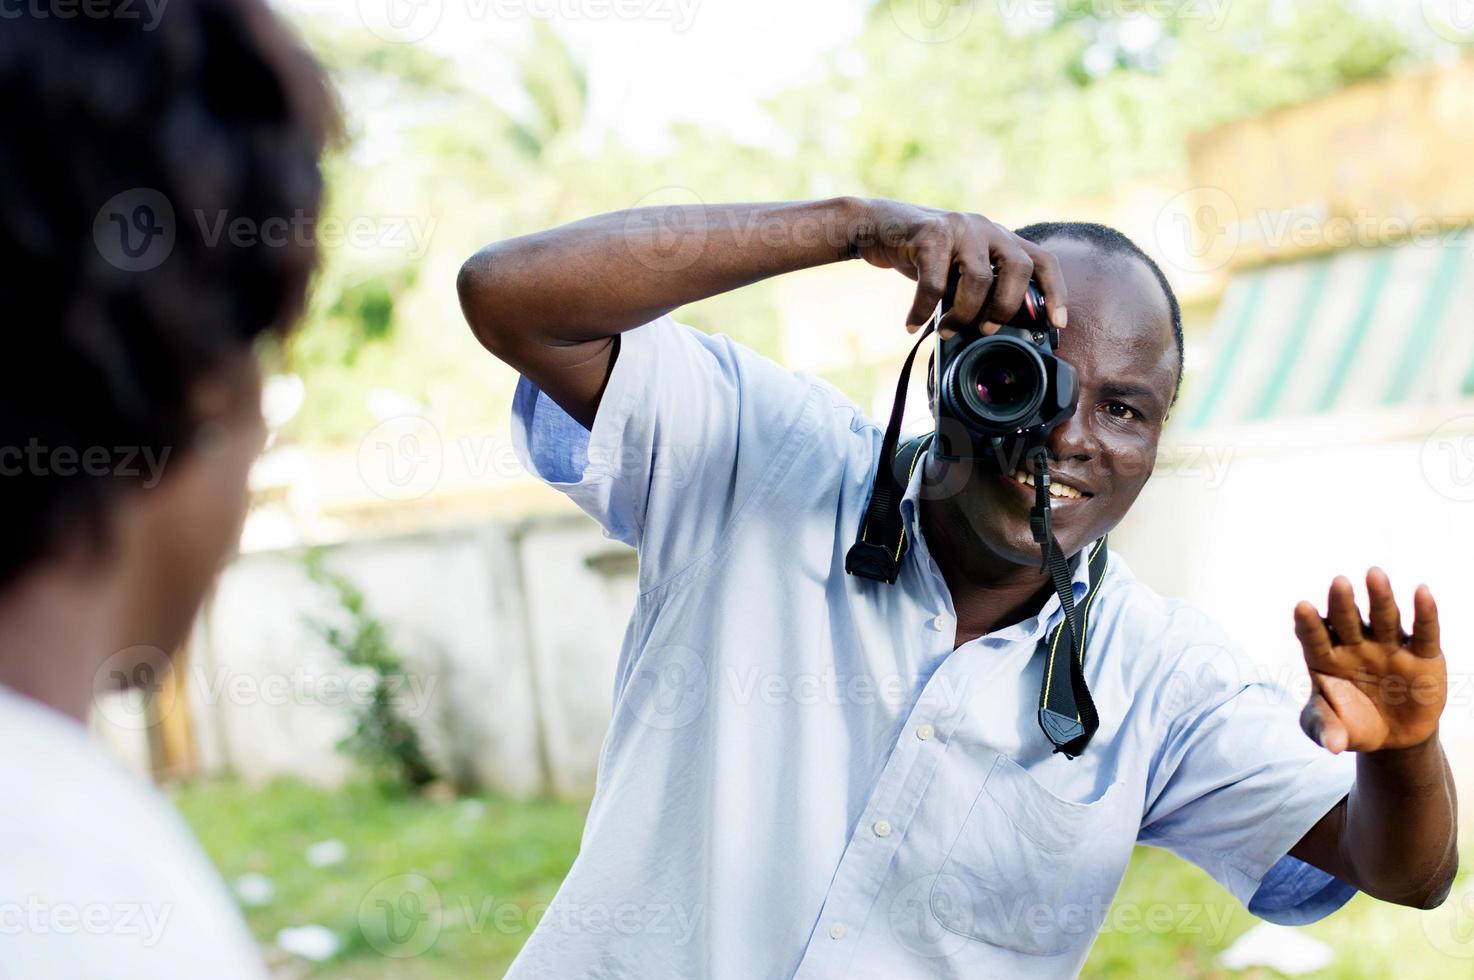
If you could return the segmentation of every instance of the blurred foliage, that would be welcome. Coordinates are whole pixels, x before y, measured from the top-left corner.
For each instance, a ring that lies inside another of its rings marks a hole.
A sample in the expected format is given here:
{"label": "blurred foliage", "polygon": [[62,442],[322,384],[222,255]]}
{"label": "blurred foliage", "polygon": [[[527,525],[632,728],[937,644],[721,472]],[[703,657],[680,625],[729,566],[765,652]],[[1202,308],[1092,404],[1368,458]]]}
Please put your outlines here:
{"label": "blurred foliage", "polygon": [[351,667],[369,671],[374,685],[368,702],[353,704],[353,729],[336,747],[357,762],[380,790],[394,795],[420,790],[438,777],[424,750],[418,733],[412,722],[403,716],[397,702],[400,692],[405,689],[408,676],[403,658],[391,643],[384,624],[369,612],[362,590],[350,579],[326,567],[322,550],[309,551],[304,563],[310,579],[332,593],[338,605],[336,618],[308,620],[308,626]]}
{"label": "blurred foliage", "polygon": [[[285,435],[299,440],[356,442],[375,422],[368,397],[379,388],[408,396],[445,431],[482,431],[504,425],[513,376],[479,349],[462,324],[452,284],[461,261],[482,244],[598,212],[666,200],[776,199],[851,193],[889,196],[1001,215],[1040,212],[1148,175],[1181,170],[1190,132],[1382,74],[1421,55],[1397,26],[1339,0],[1236,0],[1227,4],[1078,0],[1007,4],[954,0],[947,16],[966,26],[958,34],[918,41],[913,3],[938,8],[937,0],[884,0],[875,4],[859,39],[828,57],[814,81],[769,100],[775,138],[760,148],[702,127],[680,124],[654,153],[628,146],[590,125],[588,74],[556,31],[539,19],[518,43],[492,47],[474,64],[458,64],[416,45],[384,44],[347,19],[309,20],[300,25],[341,91],[347,122],[347,142],[332,158],[323,265],[307,321],[284,352],[281,368],[304,376],[308,398]],[[780,353],[775,292],[762,285],[698,305],[682,315],[699,327],[722,330],[767,353]],[[350,230],[339,244],[326,235],[333,220]]]}
{"label": "blurred foliage", "polygon": [[1175,171],[1185,165],[1190,132],[1308,98],[1351,82],[1383,73],[1409,54],[1409,44],[1393,25],[1373,15],[1358,15],[1342,0],[1235,0],[1229,4],[1072,1],[1046,5],[1014,4],[1014,9],[1053,9],[1053,18],[1029,23],[1001,18],[1010,5],[960,1],[966,29],[937,43],[916,43],[916,24],[926,24],[924,8],[908,19],[892,8],[937,6],[934,0],[888,0],[876,4],[850,72],[838,72],[835,82],[784,101],[823,152],[805,163],[815,170],[821,159],[852,161],[854,181],[871,194],[920,200],[938,206],[998,211],[1109,191],[1137,177]]}

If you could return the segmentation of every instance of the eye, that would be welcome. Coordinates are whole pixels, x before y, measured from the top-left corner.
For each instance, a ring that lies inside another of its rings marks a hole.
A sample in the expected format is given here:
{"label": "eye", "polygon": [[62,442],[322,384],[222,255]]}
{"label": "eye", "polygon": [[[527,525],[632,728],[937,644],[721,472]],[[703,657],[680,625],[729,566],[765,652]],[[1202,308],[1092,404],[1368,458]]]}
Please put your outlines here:
{"label": "eye", "polygon": [[1122,420],[1131,421],[1138,419],[1139,415],[1136,410],[1125,404],[1120,402],[1110,402],[1105,405],[1106,410],[1111,416]]}

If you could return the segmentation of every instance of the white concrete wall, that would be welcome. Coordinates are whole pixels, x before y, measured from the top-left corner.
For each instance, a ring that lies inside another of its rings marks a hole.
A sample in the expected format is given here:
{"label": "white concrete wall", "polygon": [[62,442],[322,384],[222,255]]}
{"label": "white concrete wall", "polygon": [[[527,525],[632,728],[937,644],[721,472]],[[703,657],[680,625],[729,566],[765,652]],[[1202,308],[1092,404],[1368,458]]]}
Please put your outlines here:
{"label": "white concrete wall", "polygon": [[[515,527],[498,524],[348,543],[328,549],[327,565],[355,581],[414,676],[396,701],[415,724],[436,762],[463,783],[518,796],[548,791],[575,796],[591,792],[598,750],[607,721],[616,653],[636,589],[633,551],[603,538],[594,524],[583,517],[552,517]],[[233,771],[252,781],[288,774],[328,785],[349,776],[352,766],[334,745],[349,729],[351,708],[368,694],[367,675],[345,667],[306,622],[336,615],[332,593],[308,580],[301,550],[243,555],[226,570],[195,631],[190,664],[190,707],[204,771]],[[143,732],[124,710],[104,710],[96,722],[129,756],[137,755]]]}

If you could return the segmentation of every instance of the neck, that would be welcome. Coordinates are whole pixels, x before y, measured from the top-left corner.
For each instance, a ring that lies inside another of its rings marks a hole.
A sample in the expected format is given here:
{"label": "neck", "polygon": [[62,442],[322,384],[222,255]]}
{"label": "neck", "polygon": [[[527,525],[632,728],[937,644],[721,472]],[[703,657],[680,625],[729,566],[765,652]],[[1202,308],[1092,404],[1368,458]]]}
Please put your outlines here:
{"label": "neck", "polygon": [[106,638],[116,634],[119,617],[106,582],[86,572],[55,566],[34,572],[11,584],[0,596],[0,684],[86,723],[92,701],[96,673],[113,649]]}
{"label": "neck", "polygon": [[932,557],[937,563],[947,584],[957,617],[957,645],[1025,620],[1037,614],[1052,592],[1051,578],[1036,563],[1020,564],[994,552],[978,541],[969,524],[956,510],[943,503],[931,504],[921,501],[920,520]]}

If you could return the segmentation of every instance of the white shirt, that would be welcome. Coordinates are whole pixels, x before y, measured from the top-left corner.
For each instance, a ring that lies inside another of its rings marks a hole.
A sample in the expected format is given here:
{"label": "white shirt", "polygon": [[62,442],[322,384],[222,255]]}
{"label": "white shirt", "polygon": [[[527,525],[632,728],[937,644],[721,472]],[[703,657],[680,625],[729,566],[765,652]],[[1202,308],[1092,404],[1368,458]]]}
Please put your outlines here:
{"label": "white shirt", "polygon": [[[1153,593],[1113,553],[1094,609],[1086,674],[1102,723],[1080,759],[1054,754],[1035,721],[1042,666],[1036,643],[1062,616],[1055,597],[1033,618],[954,648],[953,602],[917,520],[918,467],[902,508],[912,543],[895,586],[846,576],[843,560],[866,504],[882,432],[830,385],[786,370],[723,337],[707,336],[665,318],[627,333],[590,433],[523,379],[514,402],[514,439],[525,463],[640,553],[640,594],[619,656],[612,718],[579,857],[509,975],[514,978],[842,978],[1073,976],[1080,969],[1137,842],[1168,848],[1203,868],[1256,913],[1279,922],[1307,922],[1340,907],[1354,889],[1285,854],[1352,786],[1353,759],[1328,755],[1298,730],[1298,706],[1263,682],[1229,639],[1197,610]],[[1083,595],[1086,571],[1082,561],[1074,587]]]}
{"label": "white shirt", "polygon": [[221,880],[179,817],[151,785],[110,756],[75,720],[0,685],[0,927],[0,979],[11,980],[266,980],[262,958]]}

